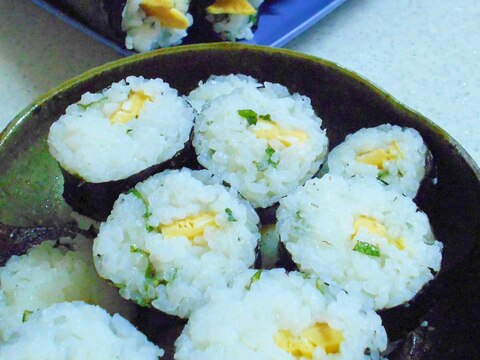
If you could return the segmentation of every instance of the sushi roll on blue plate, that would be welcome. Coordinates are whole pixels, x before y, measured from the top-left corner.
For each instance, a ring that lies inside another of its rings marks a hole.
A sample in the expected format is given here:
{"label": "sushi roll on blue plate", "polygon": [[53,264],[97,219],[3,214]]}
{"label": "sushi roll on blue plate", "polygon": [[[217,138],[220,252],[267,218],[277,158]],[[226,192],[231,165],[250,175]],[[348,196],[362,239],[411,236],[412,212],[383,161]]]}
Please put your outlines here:
{"label": "sushi roll on blue plate", "polygon": [[125,47],[130,50],[135,50],[139,52],[144,52],[156,49],[180,44],[187,35],[187,29],[192,25],[193,21],[192,15],[188,12],[190,5],[190,0],[127,0],[123,9],[121,27],[126,34],[125,41]]}

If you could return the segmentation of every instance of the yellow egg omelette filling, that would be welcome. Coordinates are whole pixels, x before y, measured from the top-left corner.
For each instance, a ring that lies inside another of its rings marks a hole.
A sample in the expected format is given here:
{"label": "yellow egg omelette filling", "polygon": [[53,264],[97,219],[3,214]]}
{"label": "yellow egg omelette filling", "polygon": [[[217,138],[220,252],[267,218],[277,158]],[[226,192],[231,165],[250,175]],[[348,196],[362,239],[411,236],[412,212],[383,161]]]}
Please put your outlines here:
{"label": "yellow egg omelette filling", "polygon": [[306,329],[299,335],[294,335],[290,330],[279,330],[274,337],[275,344],[280,348],[286,351],[295,357],[300,358],[302,357],[312,359],[315,348],[319,347],[323,348],[327,354],[337,354],[340,350],[340,346],[344,338],[341,332],[332,328],[326,323],[317,323]]}
{"label": "yellow egg omelette filling", "polygon": [[164,26],[174,29],[185,29],[189,26],[189,22],[186,16],[180,11],[174,8],[174,3],[170,0],[141,0],[140,6],[148,16],[152,16],[159,20]]}
{"label": "yellow egg omelette filling", "polygon": [[399,159],[403,156],[398,146],[397,142],[393,141],[387,149],[376,149],[356,155],[356,161],[362,163],[370,165],[375,166],[380,170],[382,170],[385,162]]}
{"label": "yellow egg omelette filling", "polygon": [[124,124],[138,117],[140,112],[144,105],[148,101],[152,101],[152,99],[142,91],[134,92],[136,91],[131,91],[127,100],[123,102],[117,110],[110,116],[109,120],[111,123],[115,123]]}
{"label": "yellow egg omelette filling", "polygon": [[247,0],[216,0],[213,5],[208,6],[206,10],[208,13],[216,15],[221,14],[247,15],[255,15],[257,11]]}
{"label": "yellow egg omelette filling", "polygon": [[391,244],[395,246],[400,250],[404,250],[405,248],[404,242],[402,238],[396,239],[390,236],[387,231],[386,227],[373,218],[362,215],[355,220],[353,226],[354,232],[350,238],[354,239],[362,227],[370,233],[377,235],[386,239]]}
{"label": "yellow egg omelette filling", "polygon": [[306,142],[308,139],[308,135],[302,131],[296,130],[290,130],[284,129],[275,122],[270,120],[263,120],[259,118],[258,119],[253,131],[257,138],[261,138],[269,141],[273,140],[277,140],[282,143],[285,147],[289,147],[295,144],[302,143]]}
{"label": "yellow egg omelette filling", "polygon": [[159,227],[159,230],[162,234],[165,239],[177,237],[185,237],[190,240],[193,240],[195,237],[203,235],[206,228],[209,227],[219,228],[215,221],[216,214],[212,212],[205,212],[199,214],[175,221],[170,224],[163,225],[162,223]]}

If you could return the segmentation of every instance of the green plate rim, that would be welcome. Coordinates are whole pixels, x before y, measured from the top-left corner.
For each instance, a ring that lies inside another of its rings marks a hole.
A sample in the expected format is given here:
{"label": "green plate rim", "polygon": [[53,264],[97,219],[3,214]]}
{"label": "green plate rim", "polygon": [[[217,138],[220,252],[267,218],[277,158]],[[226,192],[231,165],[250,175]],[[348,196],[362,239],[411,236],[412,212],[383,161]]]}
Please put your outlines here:
{"label": "green plate rim", "polygon": [[309,55],[286,49],[280,49],[257,45],[250,45],[235,43],[209,43],[205,44],[200,44],[186,45],[158,50],[128,57],[112,61],[91,69],[64,82],[42,95],[27,106],[16,116],[10,121],[6,127],[0,134],[0,151],[6,141],[29,116],[36,108],[40,107],[56,95],[90,78],[101,74],[102,72],[111,70],[128,64],[169,54],[217,50],[254,51],[285,56],[304,60],[324,65],[325,66],[336,69],[366,86],[376,94],[399,110],[408,112],[419,120],[425,123],[430,129],[449,142],[465,160],[480,181],[480,168],[470,155],[456,139],[435,123],[418,112],[412,109],[392,96],[386,91],[357,73],[331,61],[311,55]]}

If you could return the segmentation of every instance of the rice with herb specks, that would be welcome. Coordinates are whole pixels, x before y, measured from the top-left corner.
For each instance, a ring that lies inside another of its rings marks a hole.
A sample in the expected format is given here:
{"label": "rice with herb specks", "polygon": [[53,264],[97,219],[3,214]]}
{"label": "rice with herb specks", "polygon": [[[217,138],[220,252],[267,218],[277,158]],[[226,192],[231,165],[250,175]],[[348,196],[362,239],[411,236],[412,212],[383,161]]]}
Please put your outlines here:
{"label": "rice with herb specks", "polygon": [[395,191],[387,190],[375,180],[367,179],[346,179],[332,175],[326,175],[322,178],[311,180],[281,201],[277,211],[278,227],[281,239],[297,264],[304,272],[318,275],[325,282],[338,284],[350,293],[359,293],[372,301],[375,309],[392,307],[410,300],[440,270],[442,244],[434,238],[427,216],[419,210],[412,200]]}
{"label": "rice with herb specks", "polygon": [[76,301],[56,304],[48,308],[33,313],[27,321],[15,329],[10,340],[0,346],[0,359],[29,360],[105,360],[109,359],[126,360],[156,360],[163,355],[164,351],[152,343],[129,322],[117,314],[111,316],[103,309],[98,306],[90,305]]}
{"label": "rice with herb specks", "polygon": [[380,318],[373,310],[364,308],[361,299],[341,291],[335,294],[329,294],[328,288],[314,278],[306,278],[303,274],[296,272],[285,273],[282,268],[260,272],[250,271],[245,273],[238,279],[235,287],[217,292],[211,302],[194,313],[176,343],[175,360],[208,360],[212,359],[245,360],[269,359],[282,360],[305,359],[378,359],[380,351],[385,350],[387,343],[387,337]]}
{"label": "rice with herb specks", "polygon": [[110,280],[120,288],[120,294],[127,299],[131,299],[143,306],[152,306],[167,313],[187,318],[191,312],[206,302],[210,289],[227,286],[233,277],[253,265],[255,258],[255,248],[259,239],[258,216],[250,205],[238,197],[236,191],[224,187],[207,171],[194,171],[183,169],[162,172],[139,184],[127,194],[121,195],[107,221],[101,225],[99,234],[94,243],[94,257],[97,270],[101,276]]}
{"label": "rice with herb specks", "polygon": [[147,79],[131,76],[97,93],[85,93],[79,102],[69,106],[64,114],[51,126],[48,138],[50,152],[64,169],[88,182],[98,183],[124,179],[150,167],[171,159],[184,145],[188,141],[194,118],[193,110],[178,94],[178,92],[160,79]]}
{"label": "rice with herb specks", "polygon": [[347,136],[344,142],[333,149],[328,156],[328,173],[339,175],[347,178],[360,176],[379,180],[384,185],[413,198],[415,196],[425,174],[426,160],[429,153],[419,133],[414,129],[385,124],[374,128],[365,128]]}
{"label": "rice with herb specks", "polygon": [[[250,79],[226,77],[215,80],[216,85],[225,87],[224,82],[228,82],[227,91],[220,90],[218,94],[229,93],[215,98],[205,104],[197,117],[194,129],[194,144],[199,163],[204,166],[240,192],[244,197],[256,207],[268,207],[313,176],[318,170],[326,155],[328,140],[325,132],[321,127],[321,119],[315,115],[309,98],[298,94],[290,94],[287,88],[281,85],[267,82],[261,87]],[[208,87],[213,89],[213,85],[207,81]],[[193,98],[198,98],[198,91]]]}
{"label": "rice with herb specks", "polygon": [[12,329],[21,324],[24,319],[31,313],[59,302],[78,300],[100,305],[112,313],[118,312],[129,319],[134,314],[135,310],[133,306],[119,296],[115,288],[100,278],[96,272],[93,265],[91,249],[91,240],[78,236],[75,240],[63,239],[61,243],[57,244],[53,241],[45,241],[39,245],[32,248],[24,255],[11,257],[4,266],[0,268],[0,339],[6,340],[10,336]]}

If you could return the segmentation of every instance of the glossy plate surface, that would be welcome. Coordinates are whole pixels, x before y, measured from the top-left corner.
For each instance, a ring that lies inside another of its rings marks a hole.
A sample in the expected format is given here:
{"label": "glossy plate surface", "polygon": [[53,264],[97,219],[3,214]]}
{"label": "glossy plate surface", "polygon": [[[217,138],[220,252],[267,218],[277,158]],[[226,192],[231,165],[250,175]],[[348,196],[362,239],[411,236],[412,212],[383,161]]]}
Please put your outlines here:
{"label": "glossy plate surface", "polygon": [[[18,115],[0,136],[0,221],[13,225],[28,226],[64,223],[66,207],[61,196],[63,181],[59,168],[48,152],[46,139],[49,127],[65,110],[69,104],[78,101],[81,95],[88,91],[95,92],[129,75],[162,78],[185,95],[212,74],[244,73],[264,81],[277,82],[285,85],[292,91],[309,96],[316,112],[321,117],[332,147],[343,141],[346,135],[364,127],[376,126],[386,122],[418,129],[432,153],[436,167],[437,184],[430,187],[417,197],[417,203],[429,216],[435,235],[444,245],[442,269],[436,278],[407,307],[401,306],[381,313],[392,344],[395,348],[389,359],[480,359],[478,340],[480,321],[480,197],[480,170],[454,139],[421,115],[412,111],[359,76],[328,61],[288,51],[256,46],[220,43],[218,44],[183,46],[130,57],[96,68],[54,89]],[[8,252],[8,238],[0,243],[0,254]]]}
{"label": "glossy plate surface", "polygon": [[[250,40],[240,42],[252,44],[276,47],[280,47],[300,34],[346,1],[347,0],[310,0],[306,1],[290,0],[266,0],[262,6],[257,29],[254,38]],[[58,17],[70,25],[92,37],[98,41],[110,47],[125,57],[134,53],[125,49],[122,44],[114,41],[107,35],[100,30],[96,30],[90,25],[82,21],[73,13],[68,11],[62,3],[69,1],[61,0],[30,0],[43,9]],[[197,42],[196,38],[187,38],[183,41],[187,44]],[[208,41],[208,39],[202,38],[202,42]]]}

